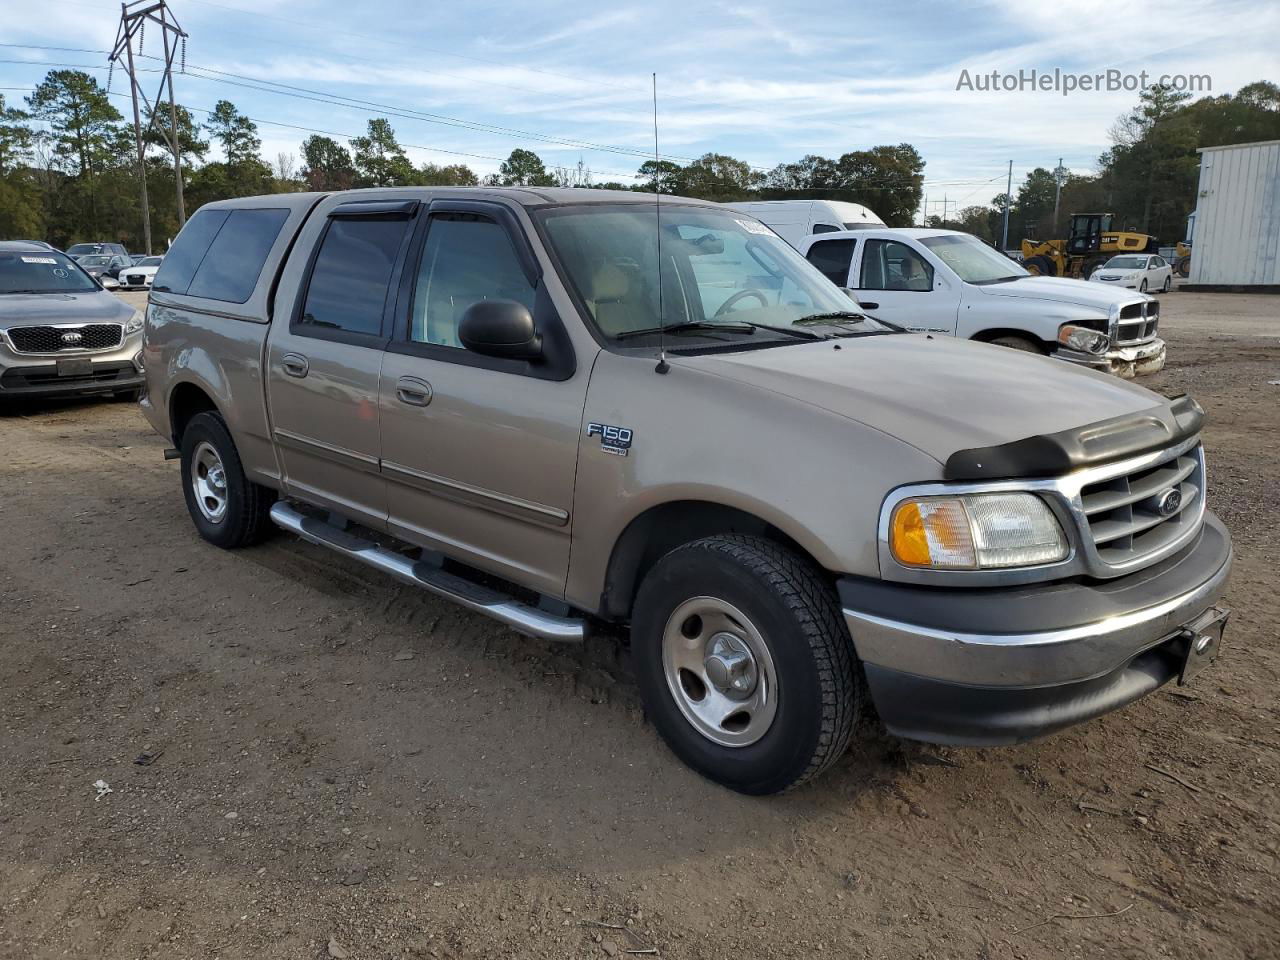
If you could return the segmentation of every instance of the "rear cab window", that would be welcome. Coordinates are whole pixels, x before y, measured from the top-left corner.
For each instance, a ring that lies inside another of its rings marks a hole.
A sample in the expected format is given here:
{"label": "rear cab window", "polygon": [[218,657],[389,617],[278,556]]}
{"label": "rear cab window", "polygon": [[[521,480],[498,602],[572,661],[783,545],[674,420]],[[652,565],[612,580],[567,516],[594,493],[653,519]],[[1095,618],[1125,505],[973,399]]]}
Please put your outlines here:
{"label": "rear cab window", "polygon": [[848,286],[850,269],[857,241],[852,238],[840,238],[813,242],[806,254],[806,259],[835,284],[840,287]]}

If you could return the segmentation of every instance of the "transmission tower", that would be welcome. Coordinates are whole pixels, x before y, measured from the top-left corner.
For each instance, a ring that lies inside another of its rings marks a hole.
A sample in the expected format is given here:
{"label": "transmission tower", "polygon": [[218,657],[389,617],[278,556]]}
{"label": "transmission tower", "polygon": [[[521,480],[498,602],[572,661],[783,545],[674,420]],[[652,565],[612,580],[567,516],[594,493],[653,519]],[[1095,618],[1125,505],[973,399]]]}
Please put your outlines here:
{"label": "transmission tower", "polygon": [[[121,3],[122,11],[116,42],[108,59],[113,68],[120,61],[130,79],[135,138],[140,179],[145,251],[149,256],[152,252],[151,222],[146,179],[144,141],[144,131],[139,108],[140,97],[148,113],[147,130],[154,129],[158,131],[173,157],[175,174],[177,211],[179,230],[185,222],[181,149],[173,86],[174,62],[181,48],[181,70],[185,72],[186,44],[187,36],[163,0],[134,0]],[[159,26],[164,56],[149,58],[164,63],[156,95],[149,100],[138,75],[135,57],[142,58],[146,27],[148,21]],[[167,131],[157,117],[157,110],[167,85],[170,126]],[[133,46],[137,38],[136,54]]]}

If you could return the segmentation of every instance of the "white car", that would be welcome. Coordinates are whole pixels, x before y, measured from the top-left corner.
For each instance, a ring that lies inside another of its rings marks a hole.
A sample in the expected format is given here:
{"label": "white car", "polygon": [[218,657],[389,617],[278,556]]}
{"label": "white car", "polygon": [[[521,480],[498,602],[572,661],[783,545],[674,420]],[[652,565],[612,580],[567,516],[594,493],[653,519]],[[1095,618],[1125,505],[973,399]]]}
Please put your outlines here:
{"label": "white car", "polygon": [[1159,301],[1149,295],[1068,278],[1034,276],[1017,263],[972,235],[950,230],[914,228],[869,228],[805,236],[796,247],[837,286],[846,288],[868,313],[914,332],[956,336],[1047,355],[1127,377],[1158,371],[1165,364],[1166,346],[1158,335]]}
{"label": "white car", "polygon": [[141,259],[137,264],[121,269],[119,277],[120,286],[125,289],[146,289],[151,286],[155,275],[163,260],[163,256],[149,256]]}
{"label": "white car", "polygon": [[1141,254],[1117,255],[1093,271],[1088,280],[1145,292],[1152,291],[1168,292],[1172,285],[1172,266],[1159,255]]}

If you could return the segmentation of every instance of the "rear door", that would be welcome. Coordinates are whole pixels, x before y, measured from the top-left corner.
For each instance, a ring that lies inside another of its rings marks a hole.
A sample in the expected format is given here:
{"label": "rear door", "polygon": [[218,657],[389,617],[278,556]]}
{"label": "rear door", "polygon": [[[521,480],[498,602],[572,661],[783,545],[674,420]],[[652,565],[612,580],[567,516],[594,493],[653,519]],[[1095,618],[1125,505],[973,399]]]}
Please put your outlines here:
{"label": "rear door", "polygon": [[[391,532],[410,541],[426,544],[475,566],[555,596],[562,596],[568,567],[574,477],[589,370],[578,368],[524,230],[514,212],[499,202],[436,200],[417,231],[401,288],[394,335],[383,362],[378,402],[381,415],[383,474],[387,482]],[[459,342],[458,326],[467,308],[480,300],[514,300],[530,308],[548,351],[547,360],[535,362],[490,358],[466,350]]]}
{"label": "rear door", "polygon": [[286,491],[310,502],[328,506],[375,529],[386,529],[387,491],[379,470],[380,453],[378,394],[383,352],[389,337],[395,286],[419,205],[416,201],[349,202],[332,208],[306,270],[292,316],[275,318],[268,344],[267,384],[273,439],[280,453]]}
{"label": "rear door", "polygon": [[807,260],[820,270],[829,279],[839,287],[846,288],[853,286],[849,278],[857,242],[855,238],[841,237],[837,238],[815,240],[809,246],[805,255]]}

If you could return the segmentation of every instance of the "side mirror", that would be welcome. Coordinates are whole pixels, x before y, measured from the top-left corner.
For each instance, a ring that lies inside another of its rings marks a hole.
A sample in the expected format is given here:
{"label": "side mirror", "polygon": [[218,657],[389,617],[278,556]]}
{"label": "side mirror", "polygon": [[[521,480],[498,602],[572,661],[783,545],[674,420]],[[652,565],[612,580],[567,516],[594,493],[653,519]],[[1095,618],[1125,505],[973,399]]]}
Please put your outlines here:
{"label": "side mirror", "polygon": [[510,359],[533,360],[542,357],[542,338],[536,331],[531,313],[523,304],[509,300],[482,300],[473,304],[464,312],[459,325],[459,340],[465,348],[481,355]]}

